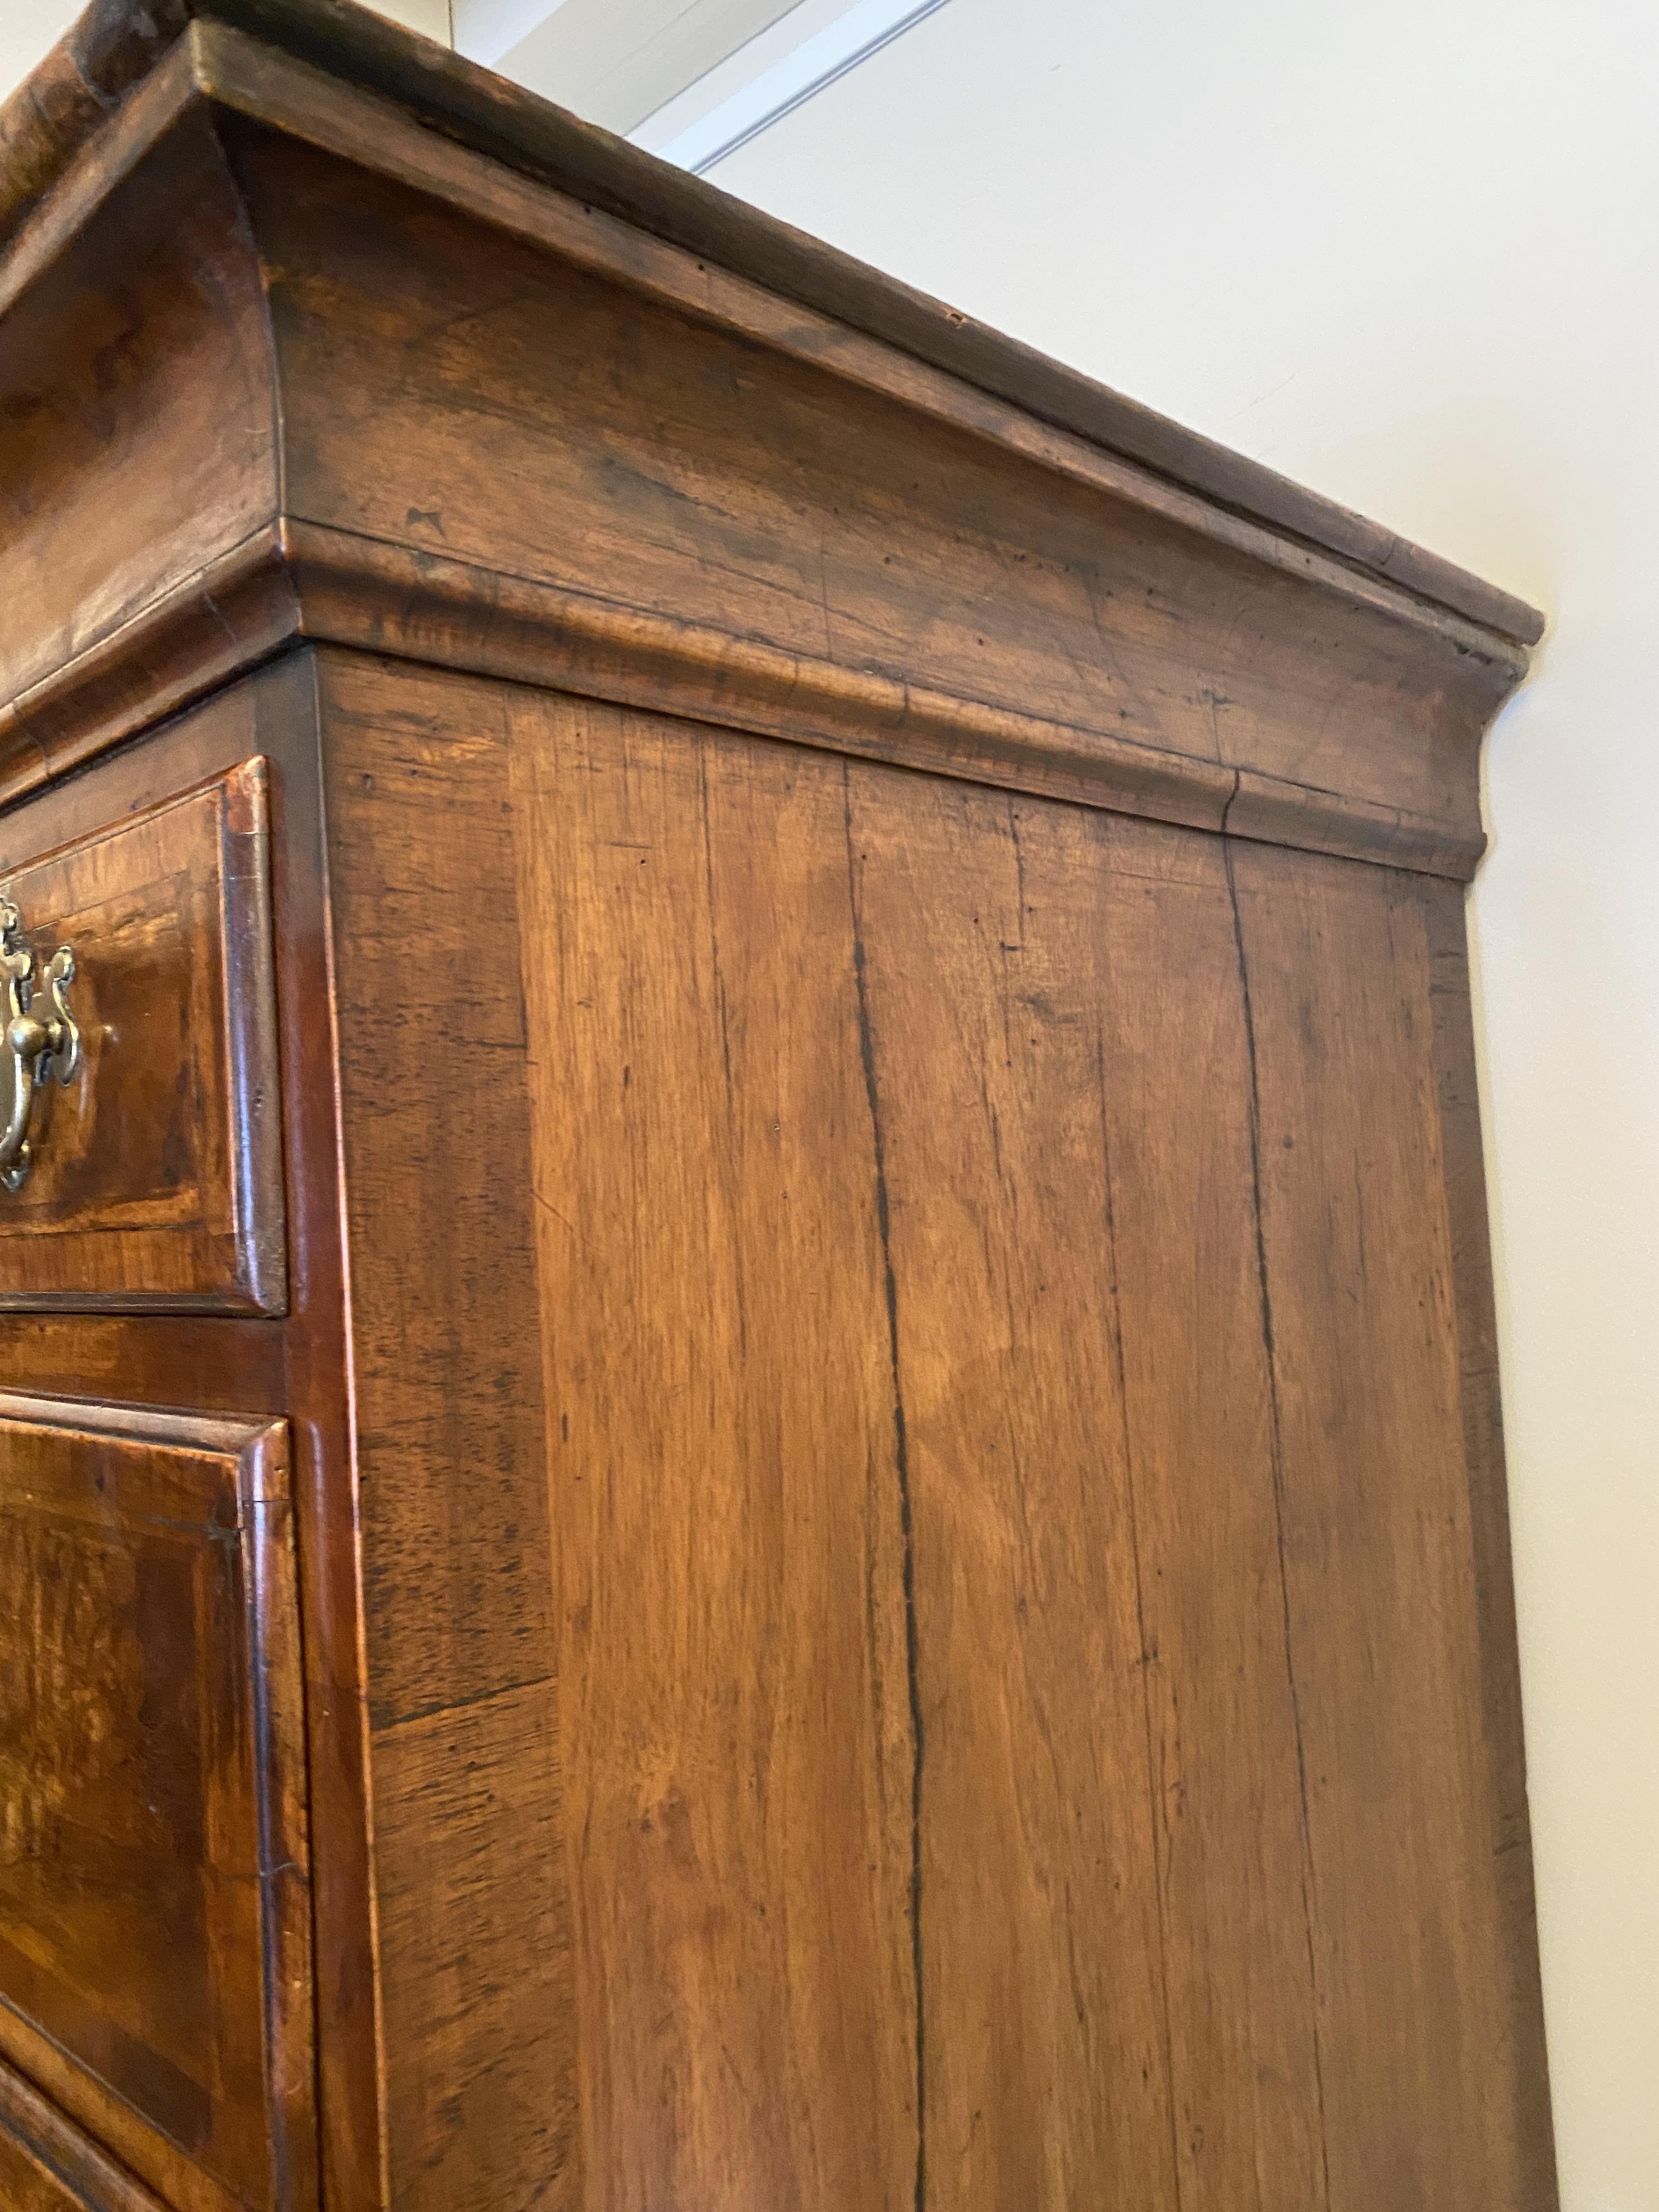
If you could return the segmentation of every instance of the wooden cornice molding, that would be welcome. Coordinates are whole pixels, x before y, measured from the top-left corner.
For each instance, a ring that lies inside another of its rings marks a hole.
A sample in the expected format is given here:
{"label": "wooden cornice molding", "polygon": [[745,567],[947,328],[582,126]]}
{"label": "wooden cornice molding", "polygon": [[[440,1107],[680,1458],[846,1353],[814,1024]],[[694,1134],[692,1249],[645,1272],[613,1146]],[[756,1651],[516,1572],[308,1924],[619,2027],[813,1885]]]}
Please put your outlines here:
{"label": "wooden cornice molding", "polygon": [[1442,819],[928,690],[825,661],[801,660],[760,643],[325,526],[291,520],[258,532],[0,713],[0,773],[8,798],[20,797],[100,753],[137,723],[164,715],[271,654],[304,642],[344,647],[558,689],[1037,795],[1428,872],[1467,878],[1482,850],[1478,830],[1460,842]]}
{"label": "wooden cornice molding", "polygon": [[0,658],[0,798],[11,799],[268,655],[307,638],[515,677],[991,783],[1459,878],[1479,859],[1478,742],[1540,626],[1518,603],[890,283],[342,0],[126,0],[91,10],[0,120],[0,490],[20,524],[0,548],[0,585],[14,618]]}
{"label": "wooden cornice molding", "polygon": [[9,239],[191,25],[224,27],[397,106],[419,125],[792,301],[875,337],[1231,510],[1285,532],[1526,646],[1542,635],[1543,617],[1523,602],[1349,511],[732,197],[348,0],[96,0],[40,68],[0,109],[0,244]]}

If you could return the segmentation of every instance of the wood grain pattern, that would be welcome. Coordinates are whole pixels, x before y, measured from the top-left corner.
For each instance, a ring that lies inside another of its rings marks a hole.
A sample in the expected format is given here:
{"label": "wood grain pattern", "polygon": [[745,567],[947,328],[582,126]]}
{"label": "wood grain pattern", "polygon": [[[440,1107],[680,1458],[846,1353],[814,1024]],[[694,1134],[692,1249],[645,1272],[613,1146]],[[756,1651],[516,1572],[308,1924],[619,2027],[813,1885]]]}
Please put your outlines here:
{"label": "wood grain pattern", "polygon": [[894,1398],[875,1150],[857,1044],[857,996],[839,778],[817,763],[680,741],[659,726],[527,696],[513,702],[527,1006],[542,1048],[532,1074],[538,1230],[545,1320],[568,1829],[582,1842],[573,1868],[582,2107],[592,2205],[624,2212],[720,2193],[736,2203],[896,2206],[914,2200],[920,2159],[915,1942],[916,1693],[907,1644],[902,1438]]}
{"label": "wood grain pattern", "polygon": [[15,824],[0,830],[0,878],[42,967],[67,942],[77,962],[70,998],[82,1038],[82,1062],[71,1086],[40,1093],[31,1127],[33,1159],[27,1181],[0,1206],[0,1306],[281,1312],[288,1297],[270,927],[268,775],[262,757],[43,857],[34,857]]}
{"label": "wood grain pattern", "polygon": [[1171,2022],[1158,1917],[1164,1815],[1150,1772],[1140,1591],[1107,1243],[1100,1032],[1089,1008],[1097,945],[1066,883],[1089,839],[1053,853],[1045,814],[953,790],[848,777],[847,848],[872,1123],[878,1133],[914,1532],[915,1643],[926,1748],[921,1796],[922,1975],[930,2202],[1067,2206],[1109,2170],[1134,2203],[1175,2203]]}
{"label": "wood grain pattern", "polygon": [[400,2208],[490,2207],[526,2200],[556,2207],[584,2205],[574,2082],[575,2010],[569,2000],[569,1919],[557,1873],[564,1863],[559,1754],[552,1699],[539,1684],[392,1723],[375,1735],[376,1877],[386,2019],[392,2039],[387,2066],[391,2203]]}
{"label": "wood grain pattern", "polygon": [[[878,1086],[894,1198],[894,1246],[922,1528],[940,1555],[924,1581],[949,1640],[929,1661],[941,1707],[960,1715],[968,1686],[984,1716],[929,1732],[930,1775],[939,1770],[938,1936],[957,1968],[937,1992],[947,2046],[981,2039],[940,2119],[945,2202],[1071,2203],[1109,2164],[1136,2203],[1275,2206],[1321,2201],[1317,2069],[1294,1713],[1287,1678],[1267,1419],[1268,1384],[1255,1304],[1253,1192],[1243,1128],[1216,1105],[1246,1083],[1245,1040],[1224,874],[1212,842],[983,794],[859,779],[851,811]],[[981,1865],[956,1841],[986,1817],[988,1771],[1007,1772],[1002,1848]],[[1139,2083],[1162,2075],[1171,2124],[1161,2131],[1147,2106],[1115,2113],[1113,2082]],[[988,2139],[975,2113],[1029,2114],[1025,2140]],[[1085,2038],[1054,2004],[1058,1958],[1064,1955]],[[1031,1746],[1054,1802],[1041,1849]],[[1105,1867],[1128,1929],[1087,1897]],[[994,2005],[976,1982],[999,1952],[1005,1959]],[[1163,1955],[1136,1986],[1124,1962]],[[1131,2018],[1139,2041],[1114,2047]]]}
{"label": "wood grain pattern", "polygon": [[9,2068],[0,2060],[0,2199],[10,2212],[167,2212],[160,2200],[111,2159]]}
{"label": "wood grain pattern", "polygon": [[[1410,1250],[1453,1297],[1425,953],[1376,984],[1356,948],[1416,942],[1438,895],[1411,876],[1285,857],[1283,882],[1256,883],[1257,848],[331,653],[322,659],[337,923],[362,966],[344,993],[364,1050],[407,1103],[393,1111],[346,1079],[372,1455],[400,1468],[365,1521],[371,1666],[426,1701],[373,1709],[394,2202],[435,2206],[542,2187],[552,2201],[630,2212],[724,2189],[778,2203],[1069,2205],[1109,2169],[1147,2206],[1365,2209],[1376,2201],[1553,2202],[1524,1926],[1475,1869],[1516,1810],[1495,1804],[1480,1732],[1513,1724],[1513,1683],[1478,1644],[1455,1324],[1394,1340],[1413,1301],[1383,1277],[1353,1341],[1328,1316],[1354,1296],[1344,1208],[1369,1241],[1415,1203]],[[480,1186],[435,1171],[455,1110],[417,1045],[444,1020],[489,1073],[488,1123],[459,1118],[477,1173],[534,1186],[535,1253]],[[419,1363],[482,1380],[453,1432],[374,1356],[426,1339]],[[1426,1147],[1397,1189],[1385,1154],[1325,1156],[1359,1113]],[[440,1243],[464,1301],[422,1316],[404,1298],[414,1253]],[[1315,1431],[1348,1439],[1374,1472],[1334,1493]],[[551,1519],[530,1516],[516,1474],[538,1438],[551,1474]],[[1306,1410],[1313,1369],[1367,1393],[1361,1412]],[[1335,952],[1300,919],[1316,894],[1352,908]],[[415,943],[428,952],[392,1010],[377,966]],[[1419,1471],[1433,1465],[1453,1535],[1433,1542]],[[1311,1045],[1322,1023],[1366,1045],[1357,1066]],[[492,968],[464,921],[486,885]],[[1321,1245],[1293,1208],[1300,1188],[1318,1201]],[[1475,2033],[1495,1995],[1513,2033]],[[540,1333],[544,1392],[524,1369]]]}
{"label": "wood grain pattern", "polygon": [[688,627],[674,618],[308,522],[285,526],[292,580],[307,635],[337,643],[603,698],[1038,795],[1213,830],[1232,824],[1242,835],[1462,878],[1471,872],[1484,842],[1474,817],[1424,815],[1222,765],[1215,757],[1163,750],[1003,708],[976,703],[880,672],[808,659],[757,639]]}
{"label": "wood grain pattern", "polygon": [[310,1917],[301,1692],[285,1427],[8,1395],[0,1399],[0,2047],[185,2211],[238,2203],[284,2211],[315,2202]]}
{"label": "wood grain pattern", "polygon": [[1057,423],[1216,504],[1258,519],[1360,568],[1397,577],[1412,589],[1525,644],[1541,634],[1536,612],[1486,582],[1012,339],[744,204],[450,52],[398,31],[378,15],[320,0],[123,0],[91,9],[45,65],[37,84],[0,106],[0,241],[44,200],[58,197],[64,175],[104,131],[118,130],[124,106],[192,23],[198,68],[204,48],[246,46],[242,33],[338,83],[421,118],[436,152],[444,141],[483,154],[497,171],[545,180],[584,208],[618,219],[641,239],[668,240],[703,266],[737,272],[808,313],[815,311],[944,370],[1036,419]]}
{"label": "wood grain pattern", "polygon": [[257,262],[248,251],[236,198],[207,114],[192,104],[143,162],[112,178],[72,242],[0,316],[0,478],[8,526],[0,535],[0,588],[9,611],[0,658],[0,697],[7,699],[68,665],[155,598],[269,521],[276,507],[277,462],[268,336]]}
{"label": "wood grain pattern", "polygon": [[1309,1959],[1306,1834],[1298,1786],[1298,1735],[1285,1643],[1284,1589],[1269,1437],[1270,1388],[1254,1277],[1255,1213],[1246,1133],[1231,1104],[1246,1088],[1248,1048],[1222,862],[1214,843],[1097,824],[1095,852],[1073,864],[1082,884],[1103,874],[1109,898],[1096,905],[1092,939],[1106,972],[1091,993],[1106,1069],[1103,1105],[1108,1224],[1141,1569],[1150,1719],[1158,1781],[1182,2207],[1323,2204],[1318,2021]]}
{"label": "wood grain pattern", "polygon": [[[573,2020],[568,1948],[568,1907],[550,1742],[558,1729],[558,1681],[529,1163],[528,1047],[517,944],[513,836],[501,702],[494,693],[439,677],[329,654],[320,663],[343,1151],[345,1215],[351,1258],[355,1440],[375,1823],[386,2187],[399,2211],[491,2212],[501,2203],[580,2203],[568,2074]],[[491,1734],[491,1712],[516,1715],[520,1772],[459,1794],[428,1746],[446,1726]],[[477,2082],[508,2050],[514,2063],[485,2130],[460,2086]],[[540,2082],[544,2104],[512,2106],[512,2080]]]}
{"label": "wood grain pattern", "polygon": [[1538,1950],[1512,1566],[1504,1470],[1491,1240],[1487,1217],[1465,908],[1462,896],[1443,891],[1423,898],[1433,1062],[1455,1316],[1485,1747],[1490,1766],[1489,1814],[1502,1958],[1507,1982],[1492,2000],[1505,2015],[1504,2034],[1513,2063],[1512,2115],[1520,2165],[1546,2212],[1553,2202],[1545,2181],[1555,2162]]}
{"label": "wood grain pattern", "polygon": [[[819,368],[857,389],[879,393],[1080,483],[1109,491],[1139,508],[1337,595],[1381,610],[1420,631],[1520,667],[1522,645],[1540,633],[1541,617],[1467,576],[1468,604],[1402,585],[1420,550],[1372,538],[1376,559],[1353,562],[1271,522],[1246,501],[1207,498],[1180,477],[1138,465],[1109,441],[1096,441],[974,382],[941,371],[927,354],[871,337],[858,322],[799,302],[602,212],[591,197],[551,193],[470,150],[448,132],[435,139],[396,106],[364,98],[332,75],[286,58],[212,21],[204,21],[191,38],[198,88],[220,106],[444,202],[489,228],[533,241],[561,260],[701,322],[740,333],[766,350]],[[732,202],[740,218],[754,211]]]}
{"label": "wood grain pattern", "polygon": [[330,930],[314,675],[307,655],[295,653],[99,763],[95,775],[54,782],[0,823],[20,854],[69,847],[168,794],[193,790],[258,756],[268,760],[273,933],[282,950],[276,975],[278,1048],[286,1085],[282,1126],[289,1235],[289,1305],[282,1322],[198,1315],[0,1314],[8,1371],[38,1391],[239,1415],[251,1406],[285,1409],[290,1416],[291,1483],[300,1562],[317,1957],[325,1963],[326,1990],[316,2014],[321,2161],[330,2204],[379,2206],[383,2201],[377,1961],[368,1869],[369,1811],[359,1576],[357,1492],[350,1426]]}
{"label": "wood grain pattern", "polygon": [[280,535],[274,525],[251,536],[129,617],[67,664],[0,707],[0,795],[11,801],[41,789],[148,726],[159,724],[294,643],[301,629],[298,598],[281,556]]}
{"label": "wood grain pattern", "polygon": [[[545,682],[580,665],[586,690],[1132,811],[1465,877],[1481,849],[1474,761],[1480,729],[1521,672],[1532,619],[1328,509],[1329,544],[1291,527],[1285,487],[1264,477],[1265,507],[1204,491],[1221,459],[1196,441],[1188,483],[1163,425],[1139,459],[1139,429],[1116,445],[1019,405],[1000,386],[875,335],[840,276],[814,307],[661,236],[549,189],[313,65],[357,52],[337,24],[260,18],[289,53],[253,43],[209,9],[127,99],[7,258],[33,330],[25,366],[86,345],[76,302],[110,292],[106,211],[164,236],[125,345],[153,386],[168,347],[220,371],[181,413],[102,414],[52,507],[75,562],[32,525],[19,551],[35,627],[83,625],[0,689],[0,787],[17,793],[300,634]],[[92,523],[169,439],[216,456],[225,514],[181,556],[167,513],[136,538]],[[168,194],[189,197],[196,229],[161,221]],[[261,377],[279,448],[252,428]],[[16,399],[26,422],[45,404],[31,384]],[[185,325],[210,296],[211,337]],[[374,49],[396,78],[398,40]]]}
{"label": "wood grain pattern", "polygon": [[[100,0],[0,122],[1,872],[42,941],[75,934],[97,1029],[88,1088],[56,1101],[36,1180],[0,1216],[0,1347],[27,1406],[0,1440],[0,2197],[121,2212],[674,2212],[702,2205],[857,2212],[1554,2212],[1464,945],[1455,883],[1479,858],[1478,741],[1538,626],[1515,602],[333,0]],[[290,1475],[264,1550],[234,1469],[279,1439]]]}
{"label": "wood grain pattern", "polygon": [[1260,1162],[1264,1280],[1273,1337],[1291,1641],[1304,1735],[1316,1965],[1325,2021],[1324,2111],[1334,2201],[1453,2202],[1473,2208],[1554,2205],[1553,2171],[1536,2111],[1542,2028],[1510,1955],[1516,1936],[1498,1871],[1510,1825],[1522,1818],[1513,1773],[1493,1765],[1480,1584],[1492,1556],[1478,1559],[1462,1398],[1456,1264],[1449,1217],[1425,894],[1388,872],[1334,868],[1243,847],[1231,855],[1255,1054],[1253,1124]]}
{"label": "wood grain pattern", "polygon": [[[1231,796],[1239,771],[1438,825],[1448,835],[1479,835],[1473,738],[1516,679],[1509,654],[1424,634],[1384,609],[1359,605],[1124,498],[1119,488],[1073,482],[917,410],[913,395],[851,386],[816,360],[765,355],[707,315],[671,311],[545,251],[261,129],[226,125],[226,143],[255,228],[273,264],[272,328],[284,390],[285,502],[295,520],[568,592],[643,616],[668,608],[681,634],[764,645],[803,670],[854,669],[1035,720],[1140,755],[1148,778],[1176,759],[1200,763]],[[349,194],[354,222],[335,219]]]}
{"label": "wood grain pattern", "polygon": [[372,1905],[370,1847],[373,1821],[362,1580],[362,1498],[351,1391],[350,1299],[342,1176],[335,939],[327,859],[317,672],[307,654],[280,661],[178,727],[205,749],[228,743],[222,719],[228,707],[252,715],[258,748],[273,762],[273,927],[280,951],[277,1002],[289,1232],[289,1310],[283,1327],[288,1411],[295,1444],[293,1492],[300,1557],[317,1957],[327,1962],[316,2012],[322,2201],[325,2207],[381,2207],[386,2192],[377,1925]]}

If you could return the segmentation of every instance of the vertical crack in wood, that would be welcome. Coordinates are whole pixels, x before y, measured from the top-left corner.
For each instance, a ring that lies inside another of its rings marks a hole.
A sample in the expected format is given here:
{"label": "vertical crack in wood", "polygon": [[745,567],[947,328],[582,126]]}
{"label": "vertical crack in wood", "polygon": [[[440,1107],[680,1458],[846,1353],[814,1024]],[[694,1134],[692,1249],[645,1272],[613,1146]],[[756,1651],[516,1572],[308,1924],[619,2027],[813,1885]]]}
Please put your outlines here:
{"label": "vertical crack in wood", "polygon": [[1295,1665],[1285,1555],[1283,1454],[1276,1352],[1265,1229],[1261,1167],[1260,1090],[1253,1004],[1236,877],[1232,840],[1224,834],[1221,842],[1238,972],[1249,1081],[1249,1132],[1261,1323],[1268,1391],[1269,1446],[1285,1666],[1296,1748],[1302,1832],[1302,1892],[1312,2018],[1314,2068],[1325,2206],[1329,2212],[1331,2193],[1323,2083],[1320,2010],[1311,1908],[1312,1849],[1303,1724]]}
{"label": "vertical crack in wood", "polygon": [[910,1933],[915,2019],[915,2049],[916,2118],[915,2212],[926,2212],[926,2112],[925,2036],[921,1906],[921,1826],[924,1754],[924,1730],[920,1688],[911,1486],[901,1372],[896,1282],[891,1254],[890,1206],[852,822],[850,769],[842,763],[843,798],[854,975],[861,1062],[872,1132],[876,1206],[884,1279],[902,1539],[908,1692],[914,1749],[911,1802]]}
{"label": "vertical crack in wood", "polygon": [[1103,1034],[1097,1031],[1097,1046],[1107,1249],[1115,1365],[1119,1391],[1127,1507],[1134,1585],[1146,1753],[1146,1781],[1159,1942],[1162,2008],[1173,2179],[1176,2212],[1180,2212],[1182,2197],[1169,1983],[1168,1924],[1164,1886],[1161,1828],[1164,1823],[1156,1789],[1150,1674],[1152,1657],[1147,1641],[1133,1453],[1131,1449],[1118,1262]]}

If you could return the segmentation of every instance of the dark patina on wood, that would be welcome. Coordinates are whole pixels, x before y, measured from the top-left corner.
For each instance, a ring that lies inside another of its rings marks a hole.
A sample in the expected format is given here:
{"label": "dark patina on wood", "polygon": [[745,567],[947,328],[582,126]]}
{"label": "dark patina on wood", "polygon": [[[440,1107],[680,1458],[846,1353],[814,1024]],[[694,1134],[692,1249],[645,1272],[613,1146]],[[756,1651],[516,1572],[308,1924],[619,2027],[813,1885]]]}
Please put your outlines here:
{"label": "dark patina on wood", "polygon": [[[296,1578],[199,1638],[206,1682],[276,1668],[305,1751],[210,1778],[308,1838],[252,1871],[287,1963],[263,2044],[283,2065],[187,2143],[118,2060],[0,2005],[0,2183],[29,2209],[650,2212],[718,2203],[820,2212],[1066,2212],[1109,2193],[1143,2212],[1554,2212],[1462,888],[1480,858],[1479,746],[1540,626],[1511,599],[380,21],[334,0],[124,0],[91,10],[0,121],[0,881],[87,915],[89,1015],[154,938],[175,1012],[90,1041],[89,1079],[140,1067],[130,1134],[106,1159],[69,1091],[41,1123],[36,1199],[87,1200],[121,1267],[0,1209],[0,1337],[13,1386],[100,1437],[284,1438]],[[145,2027],[143,1969],[216,1863],[152,1850],[121,1894],[61,1853],[52,1940]],[[245,1197],[229,1241],[136,1221],[124,1175],[153,1141],[187,1188]],[[49,1574],[21,1553],[11,1619],[21,1674],[70,1670]],[[91,1613],[136,1649],[137,1530],[104,1504]],[[134,1759],[161,1747],[115,1658],[85,1676]],[[208,1986],[252,2081],[247,1959]],[[15,1717],[0,1729],[6,1838],[33,1816]],[[0,1472],[0,1514],[34,1527],[40,1489],[21,1444]],[[159,1989],[148,2025],[182,2081],[189,2060]],[[114,904],[74,887],[125,854]]]}
{"label": "dark patina on wood", "polygon": [[0,823],[0,879],[41,948],[66,942],[76,963],[73,990],[82,1043],[72,1083],[43,1090],[28,1176],[0,1212],[0,1306],[278,1313],[286,1303],[286,1261],[270,927],[267,763],[255,758],[198,788],[114,822],[61,851],[26,859],[11,827]]}
{"label": "dark patina on wood", "polygon": [[0,2050],[139,2173],[175,2201],[276,2207],[314,2193],[314,2114],[308,1856],[286,1425],[180,1415],[0,1395],[0,1780],[7,1815],[0,1892]]}
{"label": "dark patina on wood", "polygon": [[[0,566],[21,618],[0,685],[0,776],[16,791],[301,634],[583,690],[1126,811],[1462,875],[1478,855],[1477,733],[1519,673],[1538,618],[1510,599],[1123,402],[353,8],[227,4],[94,13],[9,111],[12,216],[0,357],[14,473],[40,518]],[[84,500],[129,504],[119,542],[52,488],[72,471]],[[125,369],[112,394],[96,386],[114,343]],[[635,387],[605,381],[625,343]],[[343,192],[356,210],[349,235],[331,217]]]}

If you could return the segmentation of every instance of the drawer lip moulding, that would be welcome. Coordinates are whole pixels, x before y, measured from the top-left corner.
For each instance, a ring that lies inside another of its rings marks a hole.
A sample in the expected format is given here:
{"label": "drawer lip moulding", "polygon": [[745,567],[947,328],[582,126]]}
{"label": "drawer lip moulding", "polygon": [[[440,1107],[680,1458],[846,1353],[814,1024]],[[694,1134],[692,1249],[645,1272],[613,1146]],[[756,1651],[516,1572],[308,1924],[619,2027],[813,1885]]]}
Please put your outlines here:
{"label": "drawer lip moulding", "polygon": [[181,2212],[293,2212],[315,2203],[310,1911],[302,1705],[286,1422],[201,1415],[0,1393],[0,2055]]}
{"label": "drawer lip moulding", "polygon": [[[268,763],[258,756],[41,856],[17,850],[31,830],[28,815],[0,822],[0,887],[17,919],[16,939],[38,979],[66,952],[72,969],[63,995],[78,1035],[78,1056],[66,1080],[38,1082],[28,1134],[29,1161],[15,1188],[0,1189],[0,1309],[280,1315],[286,1308],[287,1277],[270,888]],[[10,1054],[0,1075],[20,1080]]]}

